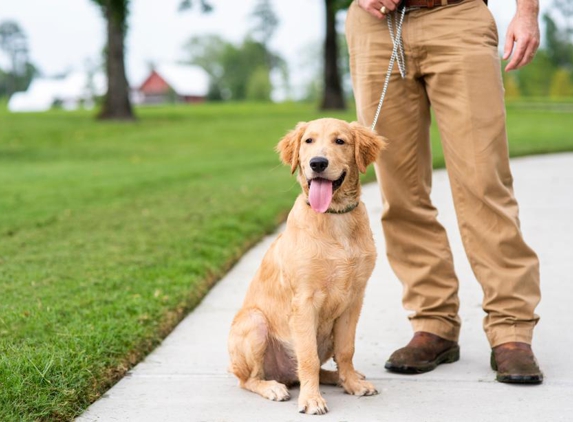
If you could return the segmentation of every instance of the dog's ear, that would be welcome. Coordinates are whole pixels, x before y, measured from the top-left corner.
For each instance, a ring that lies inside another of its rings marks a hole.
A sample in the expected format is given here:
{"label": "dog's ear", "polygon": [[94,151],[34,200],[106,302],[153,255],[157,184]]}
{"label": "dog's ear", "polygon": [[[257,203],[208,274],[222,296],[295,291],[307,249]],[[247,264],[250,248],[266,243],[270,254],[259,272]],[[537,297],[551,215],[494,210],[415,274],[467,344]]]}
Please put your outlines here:
{"label": "dog's ear", "polygon": [[276,151],[278,152],[283,163],[291,166],[291,175],[295,172],[299,163],[299,153],[301,138],[307,126],[307,122],[299,122],[295,128],[286,134],[282,140],[277,144]]}
{"label": "dog's ear", "polygon": [[370,164],[376,160],[381,151],[385,149],[387,145],[387,139],[377,134],[369,128],[367,128],[356,122],[352,122],[350,125],[353,131],[355,146],[355,157],[358,168],[360,172],[365,173],[368,166]]}

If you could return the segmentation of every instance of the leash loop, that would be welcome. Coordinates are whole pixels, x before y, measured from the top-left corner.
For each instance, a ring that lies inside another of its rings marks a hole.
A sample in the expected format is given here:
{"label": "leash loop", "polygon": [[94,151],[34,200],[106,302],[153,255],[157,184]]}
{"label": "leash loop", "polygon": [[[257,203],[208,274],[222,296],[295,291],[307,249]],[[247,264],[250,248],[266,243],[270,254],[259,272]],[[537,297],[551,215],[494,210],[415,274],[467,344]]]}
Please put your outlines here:
{"label": "leash loop", "polygon": [[[374,131],[381,111],[388,87],[391,75],[395,62],[397,62],[401,78],[404,79],[406,76],[406,68],[402,35],[402,31],[403,23],[407,8],[403,7],[400,11],[396,11],[392,14],[388,14],[386,17],[391,40],[393,44],[392,52],[382,91],[376,112],[370,129]],[[396,28],[394,31],[393,18],[396,18]]]}

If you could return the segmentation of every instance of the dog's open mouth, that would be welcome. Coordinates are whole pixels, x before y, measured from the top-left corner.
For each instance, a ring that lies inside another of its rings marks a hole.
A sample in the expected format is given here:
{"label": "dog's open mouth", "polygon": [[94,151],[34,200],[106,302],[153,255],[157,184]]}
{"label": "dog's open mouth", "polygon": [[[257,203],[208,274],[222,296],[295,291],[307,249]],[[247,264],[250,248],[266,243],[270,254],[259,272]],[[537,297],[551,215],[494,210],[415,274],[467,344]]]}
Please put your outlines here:
{"label": "dog's open mouth", "polygon": [[330,180],[317,177],[318,178],[310,179],[308,181],[308,185],[310,189],[310,187],[312,182],[315,181],[322,181],[331,182],[332,184],[333,191],[334,191],[339,188],[342,184],[346,176],[346,172],[343,172],[339,179],[332,181]]}
{"label": "dog's open mouth", "polygon": [[328,208],[332,200],[333,192],[341,186],[346,176],[346,172],[343,172],[341,176],[336,180],[334,181],[318,177],[313,179],[308,180],[309,192],[309,202],[313,210],[317,212],[324,213]]}

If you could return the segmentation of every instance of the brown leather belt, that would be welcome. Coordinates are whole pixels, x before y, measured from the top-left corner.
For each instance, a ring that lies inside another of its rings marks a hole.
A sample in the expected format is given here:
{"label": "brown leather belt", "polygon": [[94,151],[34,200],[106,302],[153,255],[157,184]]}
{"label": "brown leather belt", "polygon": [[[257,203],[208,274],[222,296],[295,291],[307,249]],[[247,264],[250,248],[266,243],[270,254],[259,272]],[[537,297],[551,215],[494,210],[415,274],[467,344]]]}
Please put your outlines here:
{"label": "brown leather belt", "polygon": [[405,0],[405,6],[408,8],[433,8],[433,7],[449,5],[454,4],[460,3],[464,0]]}

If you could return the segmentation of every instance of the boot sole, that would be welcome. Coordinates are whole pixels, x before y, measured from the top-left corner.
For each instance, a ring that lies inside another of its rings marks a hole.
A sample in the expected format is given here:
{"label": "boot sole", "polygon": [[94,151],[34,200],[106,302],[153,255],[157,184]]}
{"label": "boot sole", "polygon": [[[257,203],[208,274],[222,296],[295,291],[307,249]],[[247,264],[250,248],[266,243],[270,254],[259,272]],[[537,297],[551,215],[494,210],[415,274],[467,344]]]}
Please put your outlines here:
{"label": "boot sole", "polygon": [[460,356],[460,347],[457,345],[441,353],[435,360],[422,364],[414,366],[410,365],[402,365],[387,361],[384,366],[387,371],[404,374],[419,374],[429,372],[435,369],[438,365],[446,363],[453,363],[459,360]]}
{"label": "boot sole", "polygon": [[503,383],[514,384],[522,384],[537,385],[543,383],[543,376],[539,375],[530,375],[526,376],[516,375],[496,375],[496,381]]}

